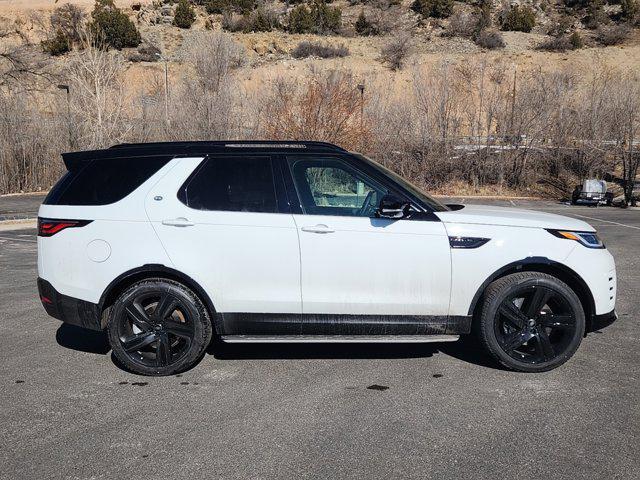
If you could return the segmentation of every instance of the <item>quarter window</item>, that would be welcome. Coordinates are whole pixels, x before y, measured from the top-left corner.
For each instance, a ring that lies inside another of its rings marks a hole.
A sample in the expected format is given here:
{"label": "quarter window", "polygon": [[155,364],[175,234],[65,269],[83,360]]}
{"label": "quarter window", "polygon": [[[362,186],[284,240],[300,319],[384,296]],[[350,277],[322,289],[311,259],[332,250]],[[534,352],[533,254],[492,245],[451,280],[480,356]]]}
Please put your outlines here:
{"label": "quarter window", "polygon": [[277,212],[276,198],[271,161],[269,157],[241,157],[209,157],[187,183],[180,195],[180,199],[190,207],[195,209],[204,210],[271,213]]}
{"label": "quarter window", "polygon": [[387,189],[341,160],[335,159],[289,159],[295,185],[305,214],[372,217],[383,195],[387,193]]}
{"label": "quarter window", "polygon": [[44,200],[44,204],[57,205],[82,205],[90,206],[111,204],[121,200],[139,187],[160,169],[172,159],[169,155],[161,157],[146,157],[98,159],[87,162],[75,170],[68,172],[55,186]]}

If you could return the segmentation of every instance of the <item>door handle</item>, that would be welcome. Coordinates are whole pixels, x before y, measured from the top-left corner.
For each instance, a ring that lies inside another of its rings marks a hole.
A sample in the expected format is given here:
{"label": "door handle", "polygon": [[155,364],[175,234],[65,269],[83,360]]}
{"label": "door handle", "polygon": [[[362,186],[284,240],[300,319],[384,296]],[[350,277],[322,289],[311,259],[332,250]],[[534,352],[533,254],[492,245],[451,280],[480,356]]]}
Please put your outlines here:
{"label": "door handle", "polygon": [[323,224],[317,224],[319,225],[311,226],[305,226],[301,227],[301,230],[307,232],[323,234],[332,233],[334,232],[334,230]]}
{"label": "door handle", "polygon": [[194,223],[183,217],[179,217],[179,218],[163,220],[162,223],[163,225],[181,227],[185,227],[192,226],[195,224]]}

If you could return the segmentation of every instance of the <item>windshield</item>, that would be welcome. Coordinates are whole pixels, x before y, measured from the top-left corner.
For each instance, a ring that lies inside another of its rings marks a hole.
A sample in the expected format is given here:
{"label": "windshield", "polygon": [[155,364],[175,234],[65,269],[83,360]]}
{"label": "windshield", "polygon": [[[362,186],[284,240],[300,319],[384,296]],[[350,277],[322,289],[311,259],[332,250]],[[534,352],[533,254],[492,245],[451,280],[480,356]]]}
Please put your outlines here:
{"label": "windshield", "polygon": [[371,166],[380,171],[387,176],[392,178],[396,183],[400,185],[414,196],[420,200],[434,211],[449,211],[450,209],[445,205],[428,195],[399,175],[389,169],[365,156],[360,154],[354,154],[354,155],[370,164]]}

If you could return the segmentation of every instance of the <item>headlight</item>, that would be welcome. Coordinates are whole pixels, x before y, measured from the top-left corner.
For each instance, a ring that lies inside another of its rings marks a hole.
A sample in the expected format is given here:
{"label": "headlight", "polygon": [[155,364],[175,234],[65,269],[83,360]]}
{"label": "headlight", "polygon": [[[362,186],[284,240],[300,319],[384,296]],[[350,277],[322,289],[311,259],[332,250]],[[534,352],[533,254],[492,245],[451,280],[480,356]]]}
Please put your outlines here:
{"label": "headlight", "polygon": [[586,247],[589,248],[601,249],[606,248],[604,244],[599,238],[595,232],[585,232],[573,231],[557,230],[547,229],[548,232],[557,237],[560,238],[578,241],[580,243]]}

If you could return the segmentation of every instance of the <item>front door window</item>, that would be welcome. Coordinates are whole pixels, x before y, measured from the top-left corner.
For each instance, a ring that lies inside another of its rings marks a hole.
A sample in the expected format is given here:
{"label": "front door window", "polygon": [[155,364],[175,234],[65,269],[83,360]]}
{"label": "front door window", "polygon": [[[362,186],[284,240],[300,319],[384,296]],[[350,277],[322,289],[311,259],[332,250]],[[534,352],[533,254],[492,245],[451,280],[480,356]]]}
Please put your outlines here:
{"label": "front door window", "polygon": [[387,189],[345,163],[337,159],[323,159],[291,159],[290,164],[296,188],[305,214],[318,215],[373,217],[382,197],[387,193]]}

